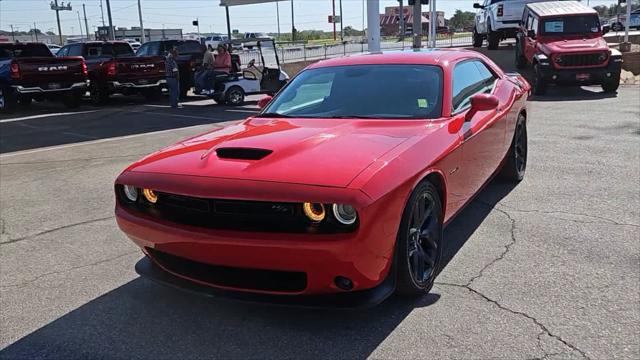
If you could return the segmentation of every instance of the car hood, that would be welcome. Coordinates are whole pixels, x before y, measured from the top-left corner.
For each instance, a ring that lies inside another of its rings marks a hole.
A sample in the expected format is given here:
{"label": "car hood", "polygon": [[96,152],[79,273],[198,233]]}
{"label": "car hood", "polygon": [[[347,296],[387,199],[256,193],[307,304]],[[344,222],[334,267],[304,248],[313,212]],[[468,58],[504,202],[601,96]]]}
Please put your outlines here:
{"label": "car hood", "polygon": [[605,40],[601,37],[592,38],[586,37],[574,37],[568,38],[562,37],[564,38],[552,38],[546,39],[544,43],[541,46],[547,49],[547,53],[593,52],[600,50],[609,50],[608,46]]}
{"label": "car hood", "polygon": [[357,175],[378,158],[418,133],[430,131],[425,121],[415,120],[296,119],[270,119],[252,118],[241,123],[192,137],[148,156],[129,167],[129,171],[164,174],[172,174],[304,184],[337,187],[346,187]]}

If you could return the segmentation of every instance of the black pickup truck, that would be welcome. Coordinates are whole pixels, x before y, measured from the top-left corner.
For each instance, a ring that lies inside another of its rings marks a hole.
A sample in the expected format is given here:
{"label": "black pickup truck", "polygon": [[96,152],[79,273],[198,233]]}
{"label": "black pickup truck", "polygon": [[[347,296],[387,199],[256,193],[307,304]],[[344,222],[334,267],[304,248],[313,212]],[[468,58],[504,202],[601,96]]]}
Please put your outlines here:
{"label": "black pickup truck", "polygon": [[87,87],[87,68],[82,57],[55,57],[44,43],[0,43],[0,109],[8,112],[14,110],[17,104],[28,105],[33,100],[41,101],[46,99],[61,101],[70,108],[77,107]]}
{"label": "black pickup truck", "polygon": [[85,59],[88,69],[91,99],[93,104],[98,105],[105,103],[110,95],[116,93],[127,95],[139,92],[149,99],[157,97],[166,84],[165,73],[165,62],[163,56],[136,56],[132,48],[127,42],[119,41],[93,41],[89,42],[70,44],[63,47],[58,51],[57,56],[81,56]]}

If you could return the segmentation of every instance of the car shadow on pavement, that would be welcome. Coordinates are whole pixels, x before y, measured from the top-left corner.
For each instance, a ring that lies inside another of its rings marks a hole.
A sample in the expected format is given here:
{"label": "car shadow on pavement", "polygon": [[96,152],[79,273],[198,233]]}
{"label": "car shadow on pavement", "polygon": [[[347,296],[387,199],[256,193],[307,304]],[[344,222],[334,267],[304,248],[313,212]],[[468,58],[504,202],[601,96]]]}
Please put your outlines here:
{"label": "car shadow on pavement", "polygon": [[[440,294],[433,293],[417,298],[392,297],[377,307],[359,310],[311,309],[234,302],[195,295],[159,285],[142,278],[137,278],[55,320],[0,351],[0,358],[181,358],[223,358],[238,359],[257,358],[367,358],[383,342],[414,309],[432,305],[440,299]],[[493,181],[445,230],[447,245],[445,252],[445,264],[450,261],[491,211],[494,205],[512,190],[513,186]]]}

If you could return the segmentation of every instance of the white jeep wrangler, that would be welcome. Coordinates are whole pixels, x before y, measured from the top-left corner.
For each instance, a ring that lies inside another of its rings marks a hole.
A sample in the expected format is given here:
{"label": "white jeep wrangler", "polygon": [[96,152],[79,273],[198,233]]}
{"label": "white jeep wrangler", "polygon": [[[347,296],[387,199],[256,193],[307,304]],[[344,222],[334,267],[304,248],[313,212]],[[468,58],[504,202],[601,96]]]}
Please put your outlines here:
{"label": "white jeep wrangler", "polygon": [[481,3],[474,3],[473,7],[478,9],[475,19],[475,24],[473,34],[473,47],[482,47],[484,39],[488,40],[488,49],[497,49],[500,41],[509,38],[514,38],[522,16],[525,5],[529,3],[549,1],[550,0],[485,0]]}

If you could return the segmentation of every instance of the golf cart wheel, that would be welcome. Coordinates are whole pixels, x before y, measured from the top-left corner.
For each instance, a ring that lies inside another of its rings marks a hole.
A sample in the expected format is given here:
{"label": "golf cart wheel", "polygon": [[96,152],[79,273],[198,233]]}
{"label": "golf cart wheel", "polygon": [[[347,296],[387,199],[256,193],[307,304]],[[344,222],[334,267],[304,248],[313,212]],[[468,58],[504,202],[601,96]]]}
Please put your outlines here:
{"label": "golf cart wheel", "polygon": [[482,47],[483,41],[483,36],[477,32],[477,31],[474,27],[473,34],[473,47],[476,48]]}
{"label": "golf cart wheel", "polygon": [[245,94],[243,90],[238,86],[233,86],[228,90],[226,91],[225,98],[226,103],[233,106],[238,106],[243,104],[244,102]]}
{"label": "golf cart wheel", "polygon": [[442,254],[442,240],[443,218],[441,201],[436,187],[426,180],[417,185],[405,207],[397,238],[395,260],[397,268],[397,290],[400,295],[415,296],[428,293],[431,289],[438,273]]}
{"label": "golf cart wheel", "polygon": [[212,98],[216,103],[221,105],[225,104],[225,100],[223,95],[213,95]]}

